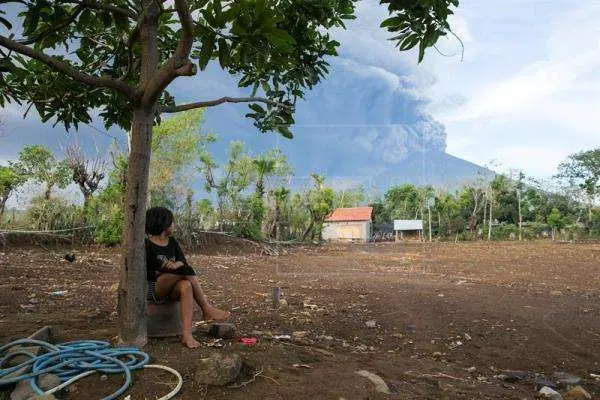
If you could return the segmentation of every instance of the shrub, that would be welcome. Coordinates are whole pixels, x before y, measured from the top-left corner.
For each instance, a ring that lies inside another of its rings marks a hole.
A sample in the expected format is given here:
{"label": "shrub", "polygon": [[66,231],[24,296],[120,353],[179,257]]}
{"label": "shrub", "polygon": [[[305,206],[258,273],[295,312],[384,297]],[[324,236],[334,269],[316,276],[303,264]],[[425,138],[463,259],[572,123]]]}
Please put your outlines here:
{"label": "shrub", "polygon": [[60,197],[53,197],[50,199],[45,199],[41,196],[32,199],[32,203],[26,214],[26,221],[29,228],[42,231],[70,229],[74,228],[81,216],[81,211],[77,206]]}
{"label": "shrub", "polygon": [[123,191],[121,185],[114,183],[107,186],[99,195],[91,200],[87,210],[88,214],[88,222],[94,226],[94,238],[97,243],[108,245],[115,245],[120,243],[124,221],[123,204]]}

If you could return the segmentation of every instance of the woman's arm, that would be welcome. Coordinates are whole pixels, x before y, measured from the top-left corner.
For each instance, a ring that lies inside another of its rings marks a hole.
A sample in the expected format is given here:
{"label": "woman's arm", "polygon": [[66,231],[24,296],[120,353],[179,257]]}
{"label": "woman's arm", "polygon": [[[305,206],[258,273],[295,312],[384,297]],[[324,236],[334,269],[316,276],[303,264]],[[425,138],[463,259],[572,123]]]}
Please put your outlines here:
{"label": "woman's arm", "polygon": [[173,244],[174,244],[175,254],[175,260],[183,263],[183,265],[189,265],[181,248],[179,244],[175,238],[172,238]]}

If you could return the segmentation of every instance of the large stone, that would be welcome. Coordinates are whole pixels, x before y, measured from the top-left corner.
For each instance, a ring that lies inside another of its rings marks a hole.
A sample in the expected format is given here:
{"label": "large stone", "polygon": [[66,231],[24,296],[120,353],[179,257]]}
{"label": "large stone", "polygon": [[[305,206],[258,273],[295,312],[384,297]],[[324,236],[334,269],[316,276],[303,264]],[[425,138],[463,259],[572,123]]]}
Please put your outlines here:
{"label": "large stone", "polygon": [[29,336],[29,339],[44,341],[49,343],[53,343],[53,336],[52,327],[50,326],[45,326],[40,329]]}
{"label": "large stone", "polygon": [[207,332],[209,336],[217,338],[230,339],[234,338],[236,334],[236,326],[231,323],[211,323],[208,328],[208,332]]}
{"label": "large stone", "polygon": [[564,393],[563,398],[565,400],[583,400],[592,399],[591,395],[584,389],[580,386],[575,386],[575,387],[568,391],[569,392]]}
{"label": "large stone", "polygon": [[34,356],[39,356],[42,352],[42,348],[39,346],[16,346],[10,348],[7,353],[7,356],[13,356],[6,363],[6,367],[14,367],[23,363],[31,359],[28,355],[23,354],[19,354],[15,355],[13,354],[20,352],[25,352],[30,354]]}
{"label": "large stone", "polygon": [[242,366],[242,360],[238,354],[223,355],[216,353],[209,358],[200,359],[197,368],[195,375],[195,382],[198,384],[202,384],[216,386],[224,386],[237,380],[240,374]]}
{"label": "large stone", "polygon": [[[31,398],[37,398],[38,394],[34,391],[30,384],[28,380],[24,381],[20,381],[16,386],[10,396],[10,400],[27,400]],[[39,377],[38,381],[38,385],[42,390],[46,391],[51,389],[57,386],[61,383],[60,379],[56,376],[51,374],[44,374]]]}
{"label": "large stone", "polygon": [[540,397],[547,399],[554,400],[563,400],[561,394],[552,389],[546,386],[542,387],[539,392]]}
{"label": "large stone", "polygon": [[365,370],[360,370],[355,373],[366,378],[372,382],[375,387],[375,391],[386,394],[391,394],[390,390],[386,382],[379,376],[375,374]]}

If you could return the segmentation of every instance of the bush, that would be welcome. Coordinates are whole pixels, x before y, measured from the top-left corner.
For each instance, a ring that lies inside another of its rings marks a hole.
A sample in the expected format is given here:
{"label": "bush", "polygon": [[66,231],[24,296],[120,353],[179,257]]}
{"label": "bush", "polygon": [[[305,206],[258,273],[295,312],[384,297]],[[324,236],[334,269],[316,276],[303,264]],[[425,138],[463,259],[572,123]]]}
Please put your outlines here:
{"label": "bush", "polygon": [[97,222],[96,228],[94,232],[94,238],[97,243],[108,245],[116,245],[120,243],[122,234],[122,229],[124,221],[124,216],[121,208],[115,205],[106,215],[102,215]]}
{"label": "bush", "polygon": [[120,243],[124,221],[123,202],[123,191],[120,184],[109,184],[99,195],[91,200],[87,210],[89,223],[94,226],[94,238],[97,243],[108,245],[115,245]]}
{"label": "bush", "polygon": [[60,197],[54,197],[50,199],[45,199],[42,197],[34,197],[32,201],[31,207],[27,210],[26,219],[28,227],[34,230],[44,231],[70,229],[74,228],[77,223],[81,218],[81,210],[75,205],[68,202],[64,199]]}
{"label": "bush", "polygon": [[515,237],[518,236],[518,227],[514,224],[504,223],[504,222],[492,227],[492,239],[497,240],[506,240],[511,238],[512,233]]}

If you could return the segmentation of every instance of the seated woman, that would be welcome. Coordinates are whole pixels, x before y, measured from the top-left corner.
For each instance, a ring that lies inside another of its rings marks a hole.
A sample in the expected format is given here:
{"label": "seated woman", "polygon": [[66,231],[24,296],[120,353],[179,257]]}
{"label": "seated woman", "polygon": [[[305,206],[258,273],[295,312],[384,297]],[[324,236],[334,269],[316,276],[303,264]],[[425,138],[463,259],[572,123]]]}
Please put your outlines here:
{"label": "seated woman", "polygon": [[201,344],[194,339],[192,332],[193,306],[194,300],[202,310],[204,320],[222,321],[229,318],[230,313],[212,306],[208,301],[199,283],[194,270],[188,263],[176,239],[171,236],[175,228],[172,212],[164,207],[151,207],[146,214],[146,232],[148,236],[146,240],[146,256],[148,291],[148,301],[159,305],[170,299],[180,301],[180,308],[182,324],[182,343],[189,348],[195,348]]}

